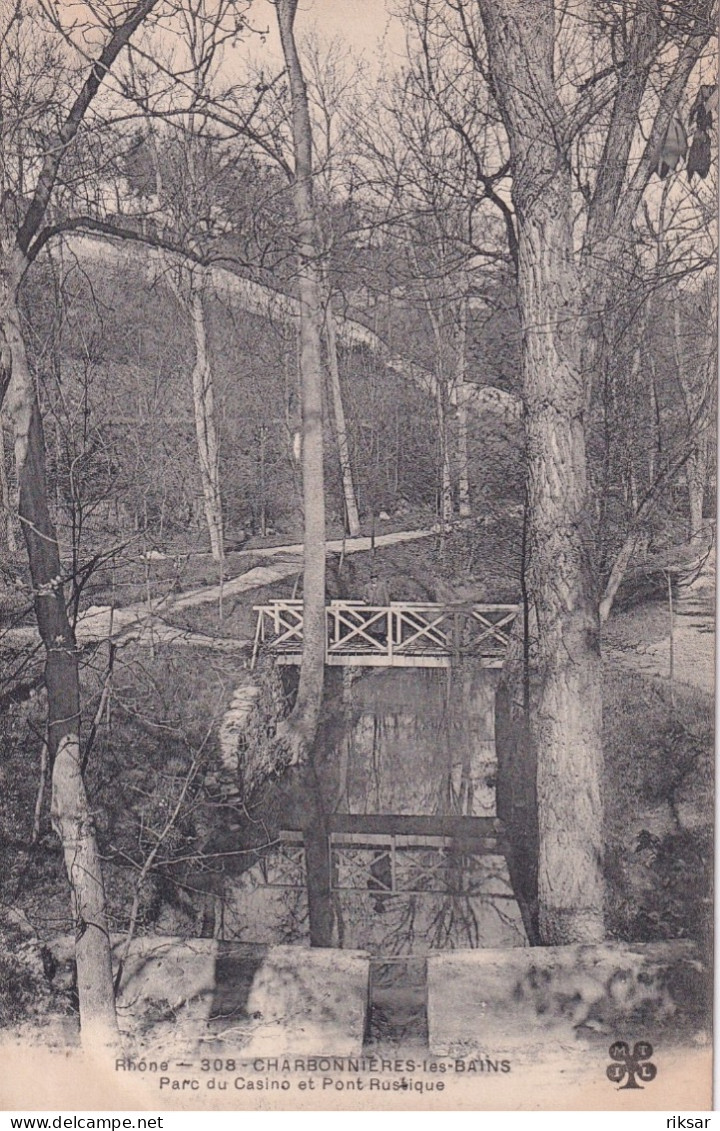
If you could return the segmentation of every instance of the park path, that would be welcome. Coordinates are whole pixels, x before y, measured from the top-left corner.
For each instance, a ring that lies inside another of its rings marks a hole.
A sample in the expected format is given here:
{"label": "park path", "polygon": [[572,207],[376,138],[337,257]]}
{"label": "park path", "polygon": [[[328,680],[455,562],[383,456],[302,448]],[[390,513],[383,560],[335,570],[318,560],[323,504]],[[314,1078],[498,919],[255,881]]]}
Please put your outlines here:
{"label": "park path", "polygon": [[[249,590],[274,584],[296,575],[303,569],[303,543],[246,551],[249,557],[271,559],[268,565],[256,566],[219,585],[204,586],[180,595],[169,595],[152,602],[141,602],[114,609],[109,606],[92,606],[80,615],[76,627],[76,637],[80,645],[111,638],[168,644],[208,647],[229,652],[243,651],[252,642],[247,640],[219,638],[168,624],[163,615],[231,598]],[[372,550],[373,540],[369,535],[327,541],[327,552],[349,554]],[[431,537],[436,531],[426,529],[390,533],[375,536],[374,545],[379,548]]]}
{"label": "park path", "polygon": [[[76,628],[77,642],[82,645],[106,639],[204,647],[235,654],[244,652],[251,644],[250,640],[217,637],[169,624],[163,615],[220,601],[222,588],[217,584],[203,586],[180,595],[169,595],[152,602],[139,602],[119,608],[108,606],[91,606],[80,615]],[[675,680],[711,694],[715,691],[715,592],[716,564],[714,550],[697,574],[680,580],[678,585],[673,638],[673,671]],[[303,543],[292,544],[241,551],[252,559],[268,559],[268,564],[252,567],[223,583],[222,598],[227,599],[251,590],[271,585],[298,574],[303,564]],[[670,635],[652,644],[640,639],[635,645],[621,648],[605,646],[604,655],[610,663],[668,680],[670,667]],[[437,532],[433,529],[420,529],[377,535],[374,540],[377,548],[428,538]],[[327,541],[327,552],[348,554],[371,551],[373,540],[368,536]],[[37,630],[33,625],[7,630],[2,636],[7,640],[36,640]]]}
{"label": "park path", "polygon": [[714,548],[697,571],[691,569],[679,575],[675,589],[672,641],[672,650],[670,632],[661,640],[650,643],[641,640],[632,646],[622,648],[606,648],[603,652],[610,662],[670,682],[671,656],[673,682],[686,685],[714,696],[716,683],[715,660],[715,620],[716,558]]}

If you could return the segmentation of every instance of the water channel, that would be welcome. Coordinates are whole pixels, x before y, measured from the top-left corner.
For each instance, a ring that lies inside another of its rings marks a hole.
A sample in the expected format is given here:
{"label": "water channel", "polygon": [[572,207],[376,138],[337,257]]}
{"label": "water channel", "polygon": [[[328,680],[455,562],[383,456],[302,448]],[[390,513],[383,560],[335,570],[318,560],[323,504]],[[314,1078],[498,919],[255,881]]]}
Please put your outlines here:
{"label": "water channel", "polygon": [[[242,941],[331,945],[366,950],[378,958],[422,957],[434,949],[523,946],[528,943],[500,844],[490,838],[474,847],[438,832],[456,833],[459,817],[492,819],[496,816],[495,691],[499,672],[468,663],[451,669],[329,669],[324,713],[312,767],[273,785],[273,817],[267,821],[271,844],[233,884],[224,904],[223,937]],[[344,815],[353,815],[352,832],[332,832],[330,857],[322,855],[330,829],[345,828]],[[378,815],[391,815],[378,832]],[[429,837],[426,818],[435,818]]]}

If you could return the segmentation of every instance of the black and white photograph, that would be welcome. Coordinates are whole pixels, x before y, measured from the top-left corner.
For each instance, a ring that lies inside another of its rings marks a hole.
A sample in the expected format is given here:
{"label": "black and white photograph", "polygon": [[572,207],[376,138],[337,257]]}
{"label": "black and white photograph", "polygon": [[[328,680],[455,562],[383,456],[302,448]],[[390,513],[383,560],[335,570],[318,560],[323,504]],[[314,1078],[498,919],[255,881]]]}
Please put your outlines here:
{"label": "black and white photograph", "polygon": [[16,1111],[258,1112],[709,1111],[712,1107],[717,391],[717,14],[714,0],[0,0],[0,1109]]}

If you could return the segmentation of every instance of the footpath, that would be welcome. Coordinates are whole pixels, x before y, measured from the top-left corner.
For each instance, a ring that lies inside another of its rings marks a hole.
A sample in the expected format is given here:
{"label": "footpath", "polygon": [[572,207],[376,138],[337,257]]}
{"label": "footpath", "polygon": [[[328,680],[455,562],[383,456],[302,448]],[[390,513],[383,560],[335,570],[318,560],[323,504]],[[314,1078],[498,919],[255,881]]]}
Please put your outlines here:
{"label": "footpath", "polygon": [[673,589],[674,595],[672,636],[670,632],[670,612],[668,604],[668,634],[661,639],[650,643],[642,640],[622,648],[606,647],[603,654],[611,663],[643,674],[686,685],[712,696],[715,692],[715,622],[716,558],[714,549],[696,570],[690,567],[684,572],[678,571]]}
{"label": "footpath", "polygon": [[[144,601],[117,608],[108,605],[92,606],[81,614],[76,625],[76,637],[80,645],[111,639],[128,643],[133,641],[205,647],[227,652],[243,651],[251,645],[251,640],[221,638],[171,625],[164,619],[164,615],[233,597],[250,590],[271,585],[298,574],[303,568],[303,547],[302,542],[275,547],[247,551],[248,557],[270,559],[269,564],[256,566],[220,584],[206,586],[178,595],[169,595],[150,602]],[[370,551],[373,547],[384,547],[430,537],[435,533],[432,529],[392,532],[371,538],[367,536],[327,541],[327,553],[354,553]],[[13,630],[6,636],[35,638],[37,629],[29,627]]]}

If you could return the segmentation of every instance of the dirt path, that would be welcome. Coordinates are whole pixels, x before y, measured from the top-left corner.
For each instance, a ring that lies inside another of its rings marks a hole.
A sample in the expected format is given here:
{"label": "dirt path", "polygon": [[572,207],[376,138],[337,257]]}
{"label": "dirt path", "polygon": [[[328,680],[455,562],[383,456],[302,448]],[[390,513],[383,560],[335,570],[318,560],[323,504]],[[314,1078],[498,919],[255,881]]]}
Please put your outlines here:
{"label": "dirt path", "polygon": [[715,557],[713,552],[698,574],[678,581],[673,619],[672,648],[669,627],[669,608],[668,613],[668,634],[663,638],[650,643],[641,639],[619,647],[605,647],[604,653],[611,663],[669,681],[671,673],[674,682],[687,685],[710,695],[715,694],[715,596],[716,576]]}
{"label": "dirt path", "polygon": [[[251,641],[218,638],[168,624],[162,615],[219,601],[221,596],[221,585],[202,586],[179,596],[166,596],[154,602],[140,602],[114,609],[110,605],[92,606],[80,615],[76,627],[76,639],[82,645],[107,639],[204,647],[233,652],[241,651],[250,646]],[[276,547],[247,551],[252,558],[279,559],[267,565],[256,566],[225,582],[222,588],[223,600],[250,590],[274,584],[298,574],[302,570],[303,558],[302,542]],[[372,550],[373,541],[368,535],[354,538],[329,540],[326,552],[350,554]],[[424,529],[390,533],[376,536],[374,542],[375,547],[383,547],[431,537],[436,531]],[[7,631],[4,635],[6,642],[36,640],[37,632],[34,627],[28,626]]]}
{"label": "dirt path", "polygon": [[[715,638],[712,624],[682,624],[675,628],[673,647],[673,678],[675,682],[693,687],[712,695],[715,689]],[[606,654],[612,663],[649,675],[668,680],[670,676],[670,636],[660,642],[649,646],[639,644],[633,649],[609,649]]]}
{"label": "dirt path", "polygon": [[[303,543],[289,545],[248,552],[254,557],[280,557],[284,559],[270,566],[258,566],[223,584],[223,597],[228,597],[293,576],[302,568],[303,552]],[[220,600],[220,585],[215,585],[188,592],[172,601],[172,609],[184,609]],[[435,533],[431,529],[398,532],[375,536],[374,543],[376,547],[383,547],[429,537]],[[345,539],[344,549],[345,555],[372,550],[373,541],[369,536]],[[341,553],[343,549],[343,540],[331,540],[326,543],[327,553]]]}

